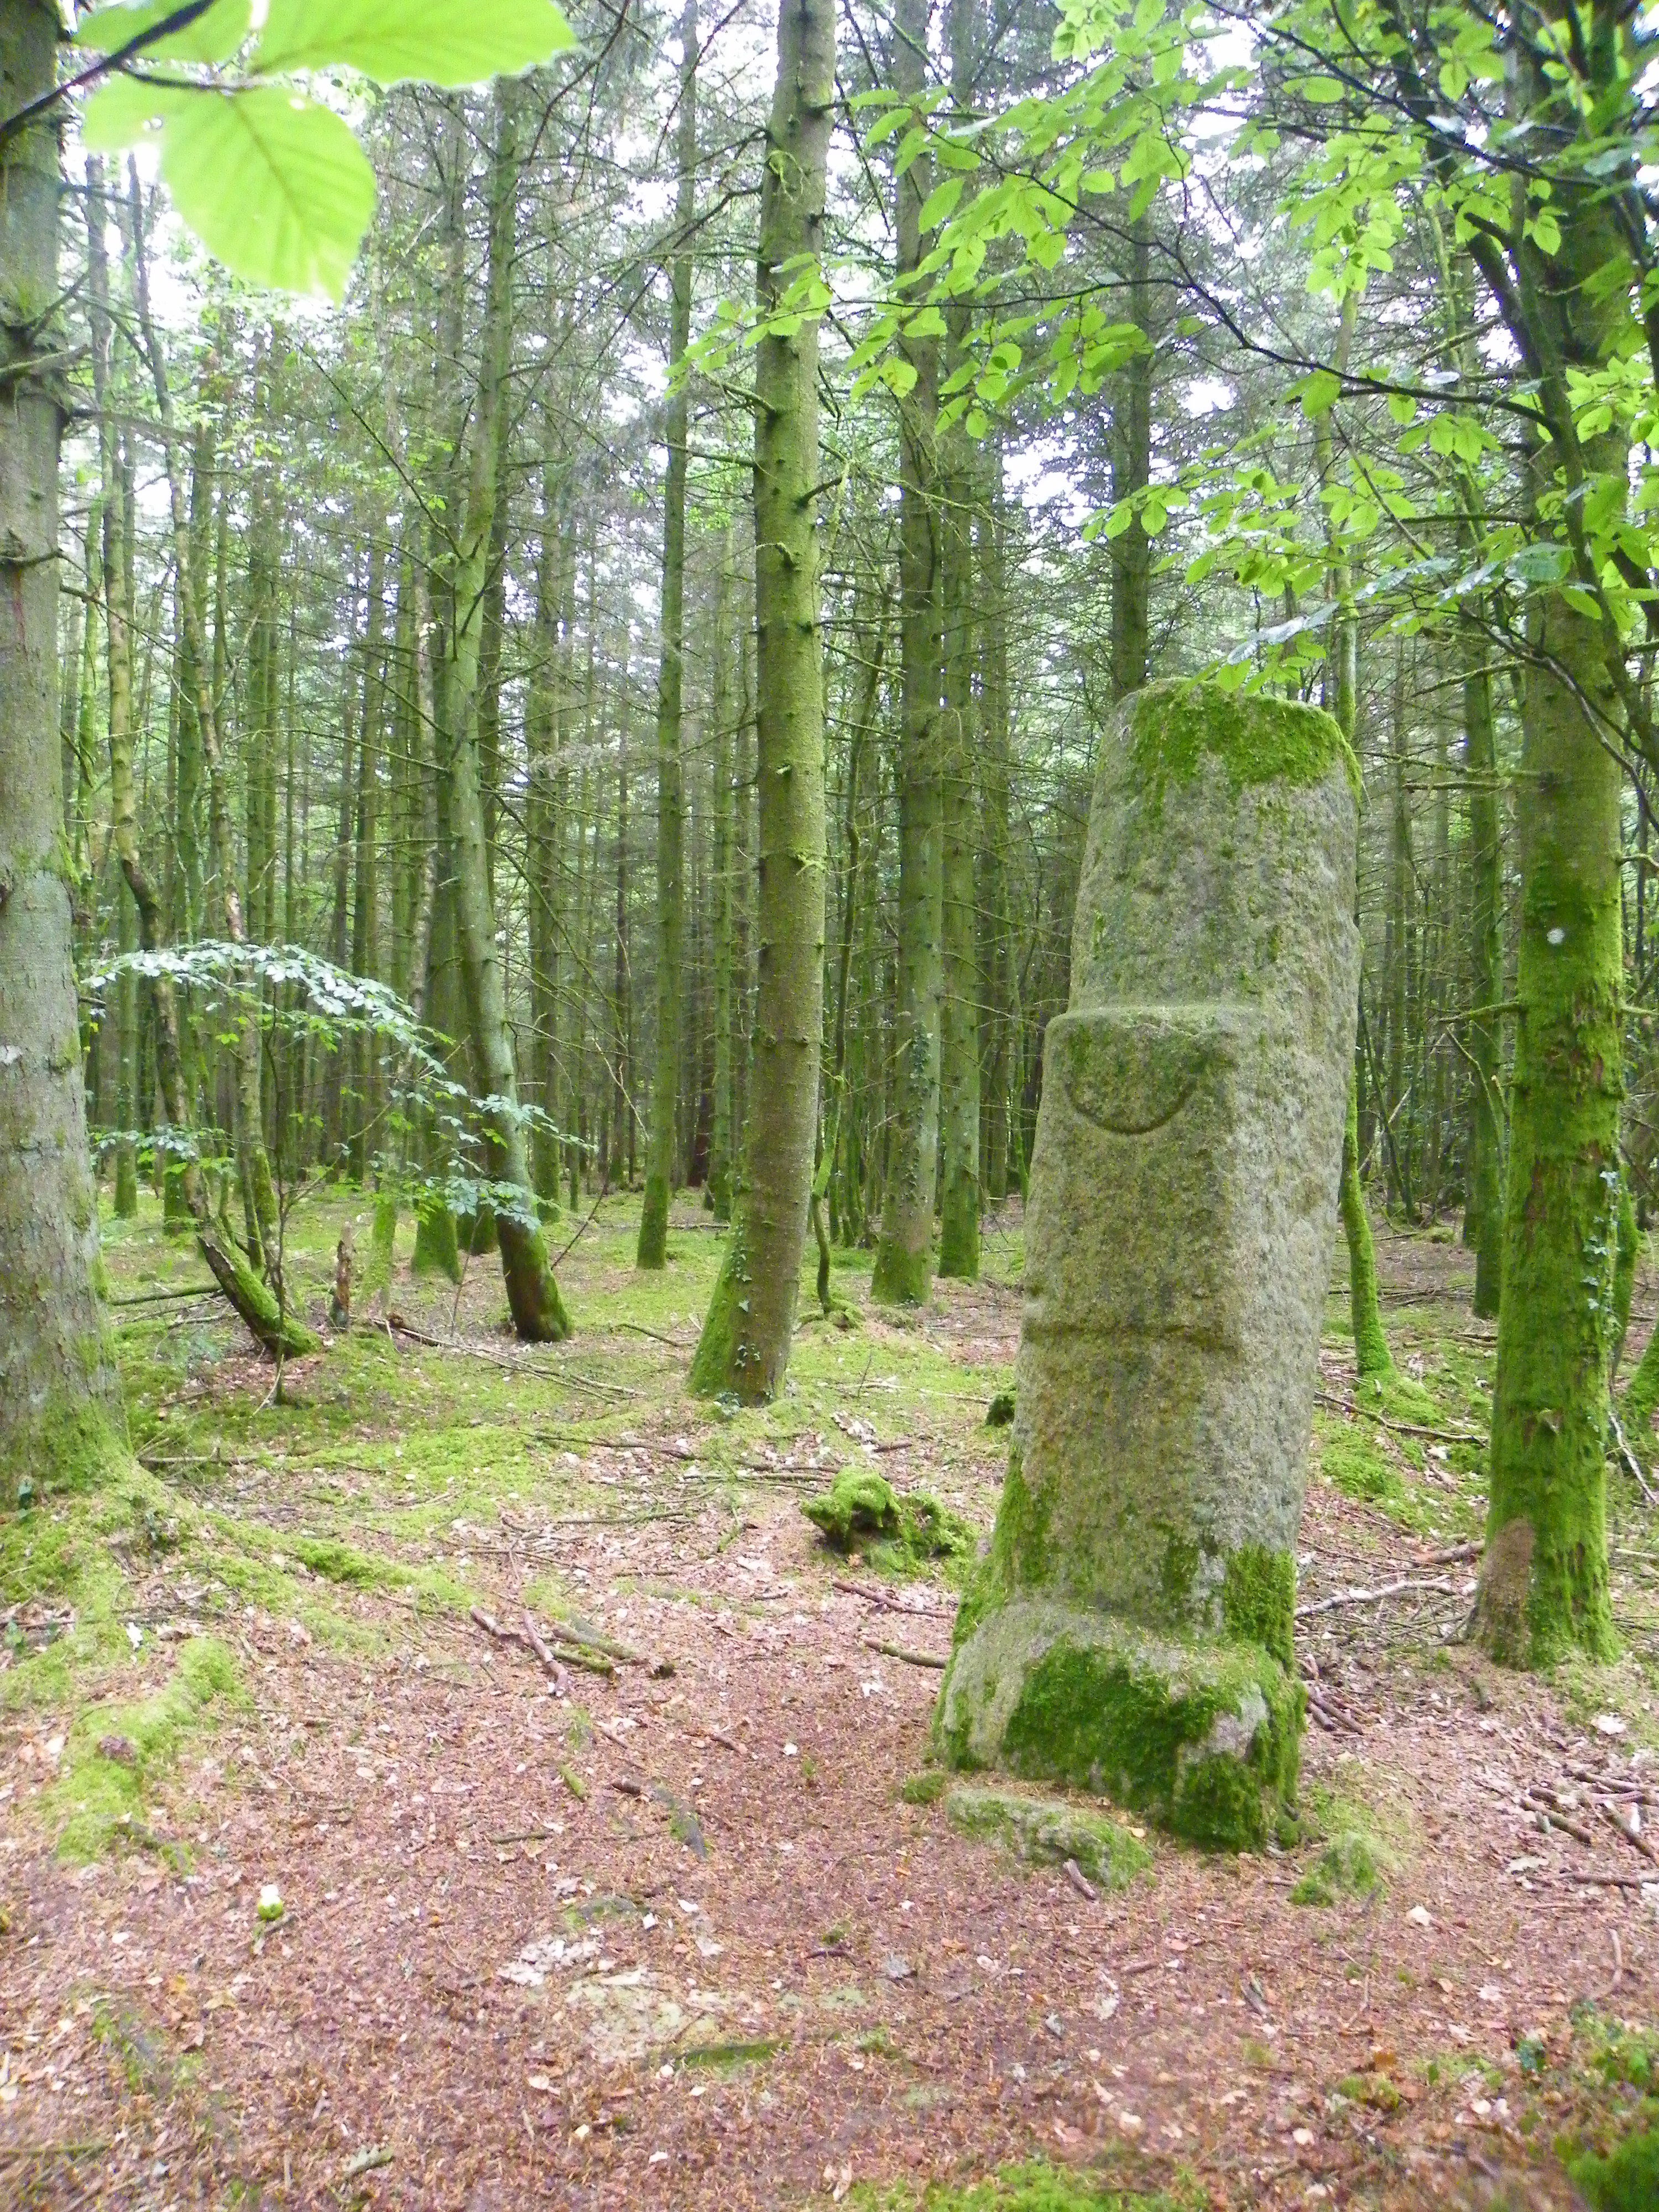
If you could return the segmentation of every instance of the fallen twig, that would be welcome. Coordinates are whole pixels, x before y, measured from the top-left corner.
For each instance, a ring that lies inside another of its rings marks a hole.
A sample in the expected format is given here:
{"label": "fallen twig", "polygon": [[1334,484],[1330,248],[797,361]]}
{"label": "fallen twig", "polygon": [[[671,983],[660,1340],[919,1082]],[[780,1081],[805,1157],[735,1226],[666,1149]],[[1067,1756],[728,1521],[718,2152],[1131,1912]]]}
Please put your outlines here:
{"label": "fallen twig", "polygon": [[1079,1893],[1090,1902],[1097,1901],[1098,1893],[1095,1887],[1083,1874],[1075,1858],[1067,1858],[1063,1864],[1063,1871],[1066,1879]]}
{"label": "fallen twig", "polygon": [[1371,1589],[1352,1589],[1296,1607],[1296,1619],[1310,1618],[1351,1605],[1377,1602],[1401,1595],[1419,1594],[1458,1595],[1455,1585],[1445,1578],[1430,1579],[1404,1577]]}
{"label": "fallen twig", "polygon": [[471,1607],[471,1619],[489,1635],[499,1642],[517,1644],[532,1651],[554,1674],[557,1686],[564,1686],[562,1664],[611,1677],[615,1673],[614,1664],[606,1655],[582,1645],[558,1640],[550,1648],[530,1625],[527,1612],[526,1629],[501,1626],[480,1607]]}
{"label": "fallen twig", "polygon": [[1588,1830],[1565,1815],[1564,1812],[1539,1791],[1529,1789],[1522,1793],[1522,1803],[1552,1826],[1571,1837],[1586,1847],[1593,1847],[1593,1838]]}
{"label": "fallen twig", "polygon": [[641,1335],[668,1347],[681,1352],[696,1350],[695,1345],[684,1343],[638,1323],[626,1320],[617,1320],[609,1325],[614,1328]]}
{"label": "fallen twig", "polygon": [[1595,2002],[1598,2004],[1605,2002],[1617,1990],[1624,1976],[1625,1967],[1621,1946],[1617,1931],[1610,1929],[1609,1933],[1613,1947],[1614,1964],[1612,1978],[1602,1990],[1596,1993]]}
{"label": "fallen twig", "polygon": [[948,1658],[921,1652],[886,1640],[861,1637],[858,1639],[864,1647],[879,1654],[915,1667],[936,1670],[944,1670],[949,1664]]}
{"label": "fallen twig", "polygon": [[1610,1401],[1608,1407],[1608,1420],[1619,1455],[1636,1482],[1649,1505],[1659,1506],[1659,1497],[1649,1485],[1638,1458],[1625,1437],[1615,1408]]}
{"label": "fallen twig", "polygon": [[1564,1877],[1572,1882],[1587,1885],[1640,1889],[1648,1887],[1653,1878],[1640,1875],[1607,1871],[1590,1871],[1568,1869]]}
{"label": "fallen twig", "polygon": [[1650,1860],[1659,1865],[1659,1854],[1651,1841],[1639,1832],[1626,1826],[1610,1802],[1599,1798],[1594,1801],[1597,1809],[1607,1821],[1617,1831],[1624,1840]]}
{"label": "fallen twig", "polygon": [[1328,1393],[1316,1392],[1316,1401],[1352,1416],[1362,1417],[1392,1431],[1447,1443],[1486,1443],[1487,1438],[1477,1431],[1449,1431],[1433,1426],[1399,1421],[1375,1410]]}
{"label": "fallen twig", "polygon": [[527,1607],[523,1614],[525,1637],[536,1656],[554,1676],[556,1687],[562,1692],[566,1686],[562,1668],[538,1632]]}
{"label": "fallen twig", "polygon": [[1486,1547],[1483,1540],[1474,1540],[1418,1556],[1415,1564],[1423,1568],[1449,1565],[1483,1559]]}
{"label": "fallen twig", "polygon": [[882,1608],[913,1617],[949,1620],[954,1618],[954,1610],[910,1605],[892,1596],[875,1585],[860,1583],[845,1578],[834,1577],[831,1587],[844,1593],[861,1598]]}

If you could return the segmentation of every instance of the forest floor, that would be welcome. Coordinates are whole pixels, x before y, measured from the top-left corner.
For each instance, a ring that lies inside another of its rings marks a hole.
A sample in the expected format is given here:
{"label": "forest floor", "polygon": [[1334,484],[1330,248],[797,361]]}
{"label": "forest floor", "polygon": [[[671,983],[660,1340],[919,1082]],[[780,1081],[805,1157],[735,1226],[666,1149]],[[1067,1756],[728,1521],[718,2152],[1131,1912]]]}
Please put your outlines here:
{"label": "forest floor", "polygon": [[[494,1260],[473,1259],[461,1291],[396,1273],[397,1330],[360,1325],[284,1376],[283,1395],[210,1298],[158,1297],[204,1275],[146,1199],[138,1221],[107,1224],[134,1443],[146,1470],[94,1498],[43,1495],[0,1533],[0,2204],[20,2206],[757,2207],[1012,2208],[1572,2204],[1569,2160],[1601,2212],[1659,2203],[1649,2092],[1659,2086],[1659,1869],[1616,1811],[1659,1802],[1659,1545],[1638,1496],[1616,1483],[1619,1664],[1537,1682],[1498,1673],[1455,1638],[1473,1588],[1493,1333],[1469,1317],[1470,1260],[1445,1234],[1381,1240],[1386,1310],[1396,1355],[1433,1397],[1413,1428],[1356,1416],[1344,1297],[1333,1295],[1302,1553],[1305,1840],[1255,1858],[1206,1857],[1150,1834],[1151,1869],[1101,1895],[956,1830],[928,1762],[928,1723],[956,1594],[944,1574],[905,1580],[828,1552],[799,1508],[842,1466],[872,1465],[989,1529],[1006,1446],[985,1412],[1013,1376],[1021,1245],[1015,1211],[988,1228],[985,1275],[907,1324],[870,1306],[867,1255],[838,1259],[847,1326],[808,1320],[780,1404],[734,1416],[686,1400],[683,1382],[721,1244],[692,1199],[678,1209],[668,1271],[634,1273],[635,1202],[608,1200],[560,1270],[579,1333],[568,1346],[531,1352],[511,1340]],[[608,1637],[638,1655],[608,1676],[543,1662],[477,1624]],[[344,1198],[299,1216],[289,1272],[319,1318]],[[1638,1346],[1659,1296],[1643,1281]]]}

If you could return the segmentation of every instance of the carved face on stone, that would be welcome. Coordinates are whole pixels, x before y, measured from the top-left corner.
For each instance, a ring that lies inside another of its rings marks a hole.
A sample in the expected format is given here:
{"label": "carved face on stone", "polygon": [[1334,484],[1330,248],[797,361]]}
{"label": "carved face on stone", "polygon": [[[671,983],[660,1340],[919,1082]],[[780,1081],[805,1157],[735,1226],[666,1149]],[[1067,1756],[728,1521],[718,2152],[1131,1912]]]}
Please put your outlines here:
{"label": "carved face on stone", "polygon": [[[1218,1630],[1229,1556],[1244,1548],[1288,1551],[1299,1516],[1318,1334],[1330,1260],[1357,975],[1357,933],[1351,916],[1356,810],[1327,718],[1273,701],[1261,708],[1163,686],[1133,701],[1103,742],[1074,927],[1071,1005],[1050,1024],[1031,1187],[1017,1432],[1026,1484],[1046,1508],[1047,1557],[1029,1563],[1042,1581],[1145,1620]],[[1249,775],[1278,757],[1297,773]]]}

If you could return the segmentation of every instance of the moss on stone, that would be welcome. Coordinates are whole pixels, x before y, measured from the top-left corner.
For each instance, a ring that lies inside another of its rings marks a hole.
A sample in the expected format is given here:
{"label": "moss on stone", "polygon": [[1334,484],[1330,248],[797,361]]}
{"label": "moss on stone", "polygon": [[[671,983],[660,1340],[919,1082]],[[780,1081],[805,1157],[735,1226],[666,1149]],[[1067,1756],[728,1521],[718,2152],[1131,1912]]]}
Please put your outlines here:
{"label": "moss on stone", "polygon": [[1107,1815],[1057,1800],[1030,1796],[1012,1791],[969,1785],[951,1790],[945,1802],[946,1819],[957,1832],[968,1836],[997,1840],[1030,1863],[1061,1864],[1071,1859],[1091,1881],[1105,1889],[1122,1889],[1153,1863],[1151,1851],[1124,1825]]}
{"label": "moss on stone", "polygon": [[[1095,1635],[1056,1637],[1024,1676],[1000,1735],[999,1762],[1026,1779],[1058,1781],[1110,1796],[1191,1841],[1225,1850],[1261,1847],[1295,1796],[1304,1692],[1273,1656],[1256,1645],[1194,1646],[1156,1639],[1120,1623]],[[937,1741],[944,1754],[959,1767],[977,1765],[969,1715],[949,1713],[949,1676]]]}
{"label": "moss on stone", "polygon": [[1223,1590],[1223,1617],[1228,1636],[1238,1641],[1255,1644],[1270,1653],[1287,1674],[1294,1672],[1294,1628],[1296,1574],[1294,1558],[1288,1553],[1259,1546],[1244,1546],[1227,1558]]}
{"label": "moss on stone", "polygon": [[1137,696],[1133,709],[1133,751],[1150,806],[1159,810],[1167,787],[1192,782],[1208,757],[1222,761],[1235,790],[1280,780],[1302,787],[1316,783],[1340,764],[1358,801],[1361,791],[1358,762],[1335,720],[1319,708],[1263,695],[1244,696],[1212,684],[1175,681],[1148,686]]}

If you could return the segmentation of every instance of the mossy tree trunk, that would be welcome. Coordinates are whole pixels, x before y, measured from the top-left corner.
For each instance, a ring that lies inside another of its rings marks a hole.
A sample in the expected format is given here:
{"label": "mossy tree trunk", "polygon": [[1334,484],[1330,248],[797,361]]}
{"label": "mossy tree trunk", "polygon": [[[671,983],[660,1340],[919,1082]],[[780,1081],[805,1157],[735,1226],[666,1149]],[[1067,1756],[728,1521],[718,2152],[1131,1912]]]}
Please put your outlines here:
{"label": "mossy tree trunk", "polygon": [[[980,1266],[981,1159],[981,1000],[976,893],[976,848],[980,842],[978,808],[979,704],[974,681],[979,623],[975,604],[972,513],[981,483],[976,448],[957,425],[941,441],[939,510],[943,708],[941,725],[942,963],[939,1273],[945,1278],[976,1280]],[[971,118],[980,35],[978,0],[950,0],[948,32],[953,106],[962,123]],[[948,312],[947,370],[954,374],[964,359],[969,311],[955,302]]]}
{"label": "mossy tree trunk", "polygon": [[[1350,1081],[1341,1158],[1339,1204],[1349,1264],[1350,1305],[1358,1377],[1363,1382],[1388,1382],[1396,1372],[1381,1318],[1373,1238],[1360,1170],[1357,1053],[1354,1073]],[[1357,759],[1358,674],[1358,623],[1351,566],[1333,526],[1327,525],[1327,595],[1334,611],[1328,631],[1323,681],[1324,702]],[[1330,415],[1317,415],[1314,425],[1316,465],[1322,486],[1332,484],[1335,465]],[[1345,303],[1336,349],[1339,368],[1346,368],[1353,335],[1356,309],[1352,297]]]}
{"label": "mossy tree trunk", "polygon": [[[755,499],[760,969],[754,1028],[754,1064],[736,1218],[690,1374],[693,1389],[762,1402],[777,1395],[788,1364],[812,1182],[823,1012],[825,855],[823,679],[815,489],[818,474],[818,318],[808,313],[763,337],[757,353]],[[808,258],[820,253],[835,71],[835,0],[781,0],[777,83],[769,124],[756,289],[762,316],[773,310]]]}
{"label": "mossy tree trunk", "polygon": [[1620,1110],[1623,1093],[1620,842],[1620,767],[1588,720],[1581,698],[1611,720],[1616,714],[1600,623],[1550,592],[1540,599],[1522,707],[1522,908],[1516,987],[1517,1009],[1486,1551],[1477,1603],[1477,1630],[1488,1652],[1507,1664],[1542,1665],[1575,1647],[1602,1657],[1613,1650],[1604,1519],[1609,1334],[1616,1240]]}
{"label": "mossy tree trunk", "polygon": [[[60,401],[30,362],[62,344],[52,324],[8,317],[0,331],[7,399],[0,412],[0,605],[6,611],[0,665],[0,1507],[11,1508],[25,1472],[58,1481],[92,1480],[118,1468],[126,1455],[124,1412],[102,1302],[96,1201],[87,1145],[70,895],[63,868],[63,786],[58,707],[58,490]],[[49,114],[0,148],[0,257],[12,298],[50,303],[58,298],[57,228],[60,185],[57,119]],[[12,112],[51,90],[57,78],[58,15],[34,0],[0,0],[0,100]]]}
{"label": "mossy tree trunk", "polygon": [[985,1080],[983,1162],[987,1194],[998,1202],[1021,1180],[1021,1162],[1016,1158],[1018,1041],[1021,1030],[1019,976],[1010,896],[1011,751],[1010,748],[1006,548],[1008,526],[1000,440],[991,445],[991,484],[988,511],[980,519],[982,808],[982,969],[986,985],[989,1035]]}
{"label": "mossy tree trunk", "polygon": [[519,170],[517,88],[503,82],[496,96],[496,140],[491,163],[488,271],[481,336],[482,362],[472,418],[464,515],[453,566],[444,580],[450,663],[446,673],[439,728],[449,799],[457,928],[465,1006],[493,1179],[521,1193],[521,1202],[495,1204],[495,1229],[509,1307],[519,1337],[532,1342],[562,1340],[571,1332],[536,1210],[524,1134],[490,882],[478,744],[479,668],[487,571],[498,496],[499,422],[510,351],[513,262]]}
{"label": "mossy tree trunk", "polygon": [[668,1212],[675,1177],[681,1018],[684,893],[684,784],[682,744],[688,396],[679,375],[690,340],[693,266],[691,244],[696,214],[697,0],[685,0],[679,28],[682,47],[678,125],[678,192],[672,276],[667,423],[658,711],[657,1031],[650,1148],[635,1263],[650,1270],[665,1266]]}
{"label": "mossy tree trunk", "polygon": [[[943,867],[939,745],[940,648],[937,588],[939,561],[935,438],[939,370],[937,342],[930,336],[906,333],[900,349],[915,380],[900,402],[900,540],[901,751],[899,768],[898,1005],[895,1068],[896,1095],[884,1218],[871,1287],[878,1301],[923,1304],[930,1294],[939,1146],[943,973]],[[895,12],[891,77],[894,92],[920,100],[925,83],[929,15],[928,0],[901,0]],[[932,164],[922,155],[901,172],[895,180],[896,274],[901,283],[922,255],[921,210],[931,188]]]}
{"label": "mossy tree trunk", "polygon": [[1466,1038],[1472,1066],[1468,1211],[1471,1214],[1477,1267],[1472,1309],[1478,1318],[1492,1319],[1499,1313],[1504,1235],[1502,1132],[1499,1116],[1500,1018],[1495,1010],[1503,994],[1502,895],[1499,805],[1491,684],[1486,665],[1490,649],[1484,626],[1472,617],[1462,624],[1464,747],[1468,799],[1470,878],[1469,939],[1470,998],[1474,1011]]}
{"label": "mossy tree trunk", "polygon": [[732,544],[729,529],[718,582],[714,627],[711,712],[714,741],[711,872],[714,908],[712,924],[714,1092],[708,1187],[716,1221],[731,1220],[732,1166],[734,1154],[732,1015],[734,978],[733,907],[732,874],[734,860],[733,726],[729,662],[731,651]]}

